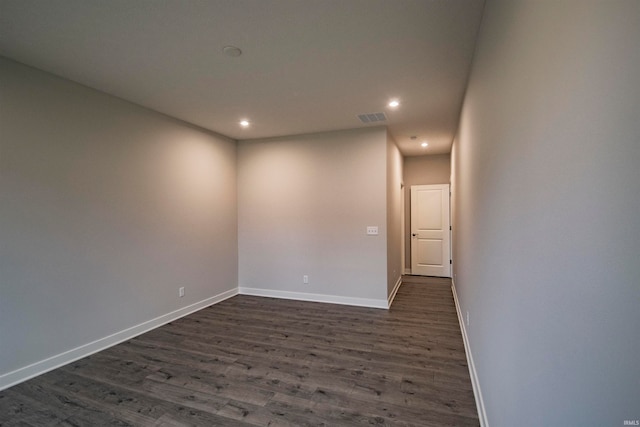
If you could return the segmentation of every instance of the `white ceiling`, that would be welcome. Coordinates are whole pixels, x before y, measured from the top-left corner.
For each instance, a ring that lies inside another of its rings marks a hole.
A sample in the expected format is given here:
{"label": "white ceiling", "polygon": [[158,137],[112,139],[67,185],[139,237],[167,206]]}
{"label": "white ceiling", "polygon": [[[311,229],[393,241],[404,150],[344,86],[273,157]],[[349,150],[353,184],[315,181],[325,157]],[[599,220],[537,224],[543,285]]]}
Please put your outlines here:
{"label": "white ceiling", "polygon": [[[449,153],[457,122],[483,8],[483,0],[77,0],[0,0],[0,54],[238,140],[363,127],[356,114],[385,111],[389,130],[405,155]],[[239,47],[244,53],[235,59],[224,55],[221,49],[228,44]],[[402,103],[395,111],[385,105],[393,97]],[[245,117],[251,121],[251,127],[242,130],[238,122]],[[425,150],[418,145],[425,138],[431,145]]]}

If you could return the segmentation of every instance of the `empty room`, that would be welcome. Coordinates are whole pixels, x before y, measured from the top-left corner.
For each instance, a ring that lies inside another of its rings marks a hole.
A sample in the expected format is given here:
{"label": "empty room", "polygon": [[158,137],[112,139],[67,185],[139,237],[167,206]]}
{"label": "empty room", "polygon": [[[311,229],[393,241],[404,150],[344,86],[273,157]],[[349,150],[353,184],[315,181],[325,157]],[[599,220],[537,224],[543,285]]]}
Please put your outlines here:
{"label": "empty room", "polygon": [[135,426],[615,426],[640,424],[640,0],[112,0],[0,0],[0,426],[130,425]]}

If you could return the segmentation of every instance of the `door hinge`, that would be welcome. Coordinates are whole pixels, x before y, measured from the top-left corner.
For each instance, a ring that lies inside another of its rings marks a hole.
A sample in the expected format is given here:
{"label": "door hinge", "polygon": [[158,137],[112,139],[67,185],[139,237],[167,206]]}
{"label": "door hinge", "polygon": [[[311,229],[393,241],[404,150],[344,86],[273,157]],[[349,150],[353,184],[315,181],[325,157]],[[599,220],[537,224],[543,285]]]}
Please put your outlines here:
{"label": "door hinge", "polygon": [[452,230],[452,226],[450,226],[450,232]]}
{"label": "door hinge", "polygon": [[452,260],[450,260],[450,264],[452,264]]}

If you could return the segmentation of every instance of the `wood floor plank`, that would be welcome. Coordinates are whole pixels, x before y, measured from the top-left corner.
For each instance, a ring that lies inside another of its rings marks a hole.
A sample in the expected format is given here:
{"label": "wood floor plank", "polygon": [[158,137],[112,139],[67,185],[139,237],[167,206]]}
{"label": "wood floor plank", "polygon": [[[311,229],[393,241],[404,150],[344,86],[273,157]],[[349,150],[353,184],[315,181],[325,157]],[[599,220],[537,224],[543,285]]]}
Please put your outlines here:
{"label": "wood floor plank", "polygon": [[477,412],[449,279],[405,276],[392,307],[386,310],[248,296],[237,296],[168,324],[116,346],[0,392],[0,426],[84,426],[88,425],[149,426],[337,426],[364,425],[393,426],[479,426]]}

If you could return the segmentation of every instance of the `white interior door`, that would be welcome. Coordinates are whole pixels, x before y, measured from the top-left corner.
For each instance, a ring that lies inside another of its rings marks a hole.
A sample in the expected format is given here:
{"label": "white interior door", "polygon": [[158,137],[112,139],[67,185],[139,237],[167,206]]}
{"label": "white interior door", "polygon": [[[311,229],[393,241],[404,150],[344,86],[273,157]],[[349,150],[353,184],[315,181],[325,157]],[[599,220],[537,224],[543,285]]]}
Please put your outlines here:
{"label": "white interior door", "polygon": [[450,248],[449,184],[441,185],[423,185],[411,186],[411,256],[412,274],[430,276],[451,277]]}

